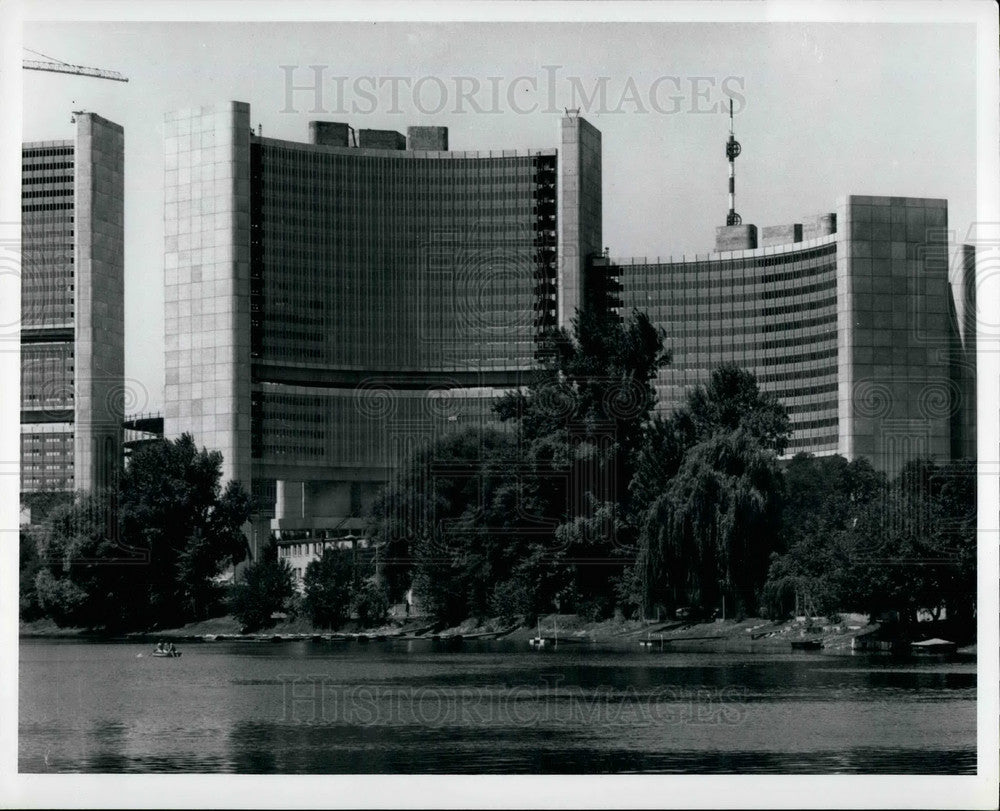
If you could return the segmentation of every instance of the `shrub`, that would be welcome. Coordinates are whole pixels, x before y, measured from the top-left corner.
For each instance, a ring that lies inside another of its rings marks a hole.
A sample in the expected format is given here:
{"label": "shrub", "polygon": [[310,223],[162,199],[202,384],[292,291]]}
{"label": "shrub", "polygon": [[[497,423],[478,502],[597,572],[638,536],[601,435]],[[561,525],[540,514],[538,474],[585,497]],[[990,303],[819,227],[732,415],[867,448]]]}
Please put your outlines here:
{"label": "shrub", "polygon": [[240,581],[232,586],[229,599],[230,612],[242,623],[244,634],[274,625],[271,614],[282,611],[295,595],[294,577],[291,568],[284,559],[278,560],[261,559],[247,567]]}
{"label": "shrub", "polygon": [[326,549],[320,559],[312,562],[307,566],[304,577],[304,585],[305,595],[303,603],[304,610],[315,626],[326,628],[338,628],[348,619],[352,596],[352,582],[354,578],[354,565],[352,552],[346,550]]}
{"label": "shrub", "polygon": [[68,579],[54,577],[48,569],[42,569],[35,576],[35,592],[40,609],[61,627],[76,625],[80,609],[87,600],[86,592]]}
{"label": "shrub", "polygon": [[390,606],[384,589],[373,580],[366,580],[356,589],[352,603],[353,611],[357,614],[359,622],[363,627],[371,627],[383,624],[387,619]]}
{"label": "shrub", "polygon": [[494,589],[490,601],[490,609],[507,622],[518,617],[530,615],[533,607],[532,596],[528,592],[522,579],[518,578],[512,578],[498,584]]}

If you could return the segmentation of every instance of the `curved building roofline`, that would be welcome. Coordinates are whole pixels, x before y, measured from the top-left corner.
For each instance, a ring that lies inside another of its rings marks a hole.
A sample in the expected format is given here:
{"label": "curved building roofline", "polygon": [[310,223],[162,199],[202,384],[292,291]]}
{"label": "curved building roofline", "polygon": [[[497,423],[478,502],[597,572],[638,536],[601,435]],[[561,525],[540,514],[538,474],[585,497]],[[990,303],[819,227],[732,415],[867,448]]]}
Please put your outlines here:
{"label": "curved building roofline", "polygon": [[557,155],[557,150],[553,148],[518,150],[441,151],[377,149],[360,147],[320,145],[297,141],[256,136],[252,136],[251,140],[266,145],[297,149],[305,151],[324,154],[401,159],[427,158],[448,160],[513,158]]}
{"label": "curved building roofline", "polygon": [[744,250],[698,254],[662,257],[639,257],[611,258],[612,263],[618,265],[666,264],[714,261],[723,261],[737,259],[762,257],[776,255],[788,255],[808,251],[822,246],[836,243],[839,234],[831,234],[799,242]]}

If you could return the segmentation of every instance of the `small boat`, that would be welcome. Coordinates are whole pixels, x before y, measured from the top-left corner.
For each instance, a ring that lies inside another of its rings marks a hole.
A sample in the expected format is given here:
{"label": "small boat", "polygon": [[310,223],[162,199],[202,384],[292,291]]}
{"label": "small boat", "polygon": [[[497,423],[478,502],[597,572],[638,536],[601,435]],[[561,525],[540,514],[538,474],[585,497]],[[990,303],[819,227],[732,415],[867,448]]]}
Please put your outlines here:
{"label": "small boat", "polygon": [[823,647],[821,640],[809,639],[804,639],[800,640],[791,640],[791,646],[793,650],[817,650]]}
{"label": "small boat", "polygon": [[538,632],[536,637],[529,639],[529,646],[540,648],[550,644],[554,647],[559,645],[558,628],[556,623],[553,619],[553,635],[549,637],[543,637],[539,620],[538,627]]}
{"label": "small boat", "polygon": [[161,658],[178,658],[182,655],[180,651],[162,651],[154,650],[151,654],[152,657]]}
{"label": "small boat", "polygon": [[925,655],[930,654],[947,654],[955,652],[957,648],[957,643],[939,638],[934,638],[918,642],[911,643],[910,648],[913,653]]}

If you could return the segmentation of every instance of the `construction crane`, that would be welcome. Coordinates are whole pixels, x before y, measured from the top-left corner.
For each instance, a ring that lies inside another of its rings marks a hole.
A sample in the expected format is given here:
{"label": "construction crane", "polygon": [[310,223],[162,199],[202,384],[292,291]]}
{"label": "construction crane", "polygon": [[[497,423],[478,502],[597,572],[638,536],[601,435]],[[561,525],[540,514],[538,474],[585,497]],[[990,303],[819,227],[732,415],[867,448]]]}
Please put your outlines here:
{"label": "construction crane", "polygon": [[128,78],[115,71],[70,64],[25,47],[24,50],[51,61],[23,60],[22,65],[23,69],[71,74],[123,82],[129,82]]}

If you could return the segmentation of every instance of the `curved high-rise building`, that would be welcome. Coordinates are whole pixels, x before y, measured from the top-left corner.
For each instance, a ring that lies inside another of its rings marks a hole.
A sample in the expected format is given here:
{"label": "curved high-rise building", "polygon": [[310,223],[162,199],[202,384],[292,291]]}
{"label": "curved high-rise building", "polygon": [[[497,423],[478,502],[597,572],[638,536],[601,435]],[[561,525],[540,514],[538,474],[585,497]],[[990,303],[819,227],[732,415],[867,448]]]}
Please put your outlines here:
{"label": "curved high-rise building", "polygon": [[[763,390],[777,395],[789,412],[793,433],[788,451],[868,457],[877,468],[893,474],[908,460],[921,456],[941,460],[974,456],[974,329],[962,330],[958,322],[974,313],[971,248],[954,256],[949,253],[946,200],[851,195],[841,200],[837,211],[800,223],[764,228],[760,247],[753,224],[719,227],[715,253],[667,260],[630,259],[610,261],[605,273],[617,281],[624,307],[644,309],[665,332],[673,357],[657,381],[661,409],[668,411],[722,363],[732,362],[753,372]],[[951,275],[963,295],[953,300]]]}
{"label": "curved high-rise building", "polygon": [[665,262],[621,261],[624,304],[645,310],[666,333],[666,344],[674,355],[657,382],[660,403],[667,407],[679,403],[691,387],[706,382],[711,370],[728,361],[753,371],[762,389],[777,394],[787,408],[794,431],[790,451],[837,452],[838,446],[837,237],[829,235],[775,252],[750,251]]}
{"label": "curved high-rise building", "polygon": [[794,432],[789,450],[864,456],[890,474],[915,455],[946,459],[974,454],[973,330],[960,328],[974,309],[970,296],[953,300],[950,281],[971,276],[971,249],[950,267],[946,200],[847,196],[836,211],[809,221],[761,229],[740,222],[718,228],[714,253],[666,260],[611,260],[602,245],[601,135],[577,114],[563,117],[555,149],[449,152],[446,128],[414,126],[403,132],[352,129],[342,122],[311,121],[308,143],[265,138],[251,130],[249,105],[231,102],[167,114],[165,125],[166,434],[193,433],[198,443],[223,451],[226,476],[253,488],[258,506],[257,543],[273,530],[301,556],[360,530],[377,488],[417,446],[459,426],[489,424],[496,397],[524,383],[535,364],[536,336],[551,326],[567,326],[596,285],[611,284],[605,306],[645,310],[664,331],[674,359],[659,377],[660,407],[666,413],[725,361],[747,368],[788,407]]}
{"label": "curved high-rise building", "polygon": [[276,526],[288,538],[297,531],[346,533],[363,527],[362,517],[377,487],[416,446],[445,430],[492,421],[492,404],[500,394],[523,384],[534,362],[536,335],[576,311],[587,257],[601,249],[600,134],[578,116],[563,119],[560,149],[449,152],[445,127],[411,127],[406,133],[353,129],[336,122],[310,122],[310,143],[263,138],[251,131],[249,105],[235,102],[167,114],[165,207],[166,359],[165,431],[169,437],[190,430],[199,442],[223,451],[226,475],[253,487],[262,504],[276,503]]}

